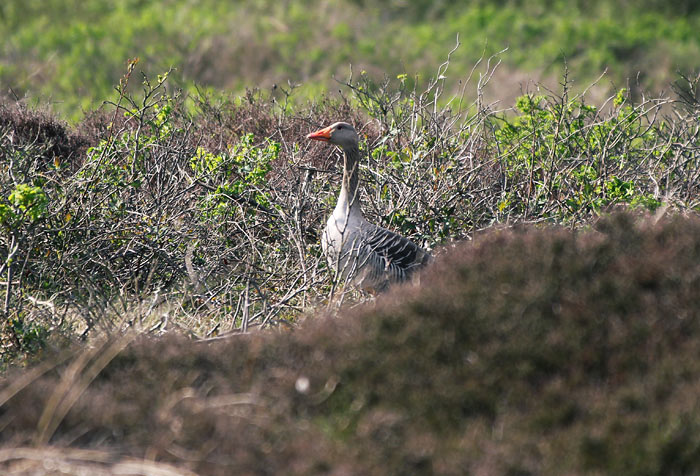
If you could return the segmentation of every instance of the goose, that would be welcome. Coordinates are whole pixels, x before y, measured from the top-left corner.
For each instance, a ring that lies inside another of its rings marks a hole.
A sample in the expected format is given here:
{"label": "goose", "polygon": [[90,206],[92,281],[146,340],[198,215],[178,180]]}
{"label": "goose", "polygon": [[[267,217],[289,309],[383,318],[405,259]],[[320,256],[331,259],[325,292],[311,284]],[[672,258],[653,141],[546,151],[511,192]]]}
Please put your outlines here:
{"label": "goose", "polygon": [[337,122],[329,126],[307,135],[307,139],[325,142],[339,146],[344,154],[344,163],[342,183],[336,206],[323,231],[321,244],[330,266],[344,282],[352,284],[364,291],[374,294],[385,291],[391,284],[407,281],[422,267],[431,260],[431,254],[407,238],[396,233],[368,222],[362,212],[358,187],[359,183],[359,164],[360,158],[358,134],[352,125],[346,122]]}

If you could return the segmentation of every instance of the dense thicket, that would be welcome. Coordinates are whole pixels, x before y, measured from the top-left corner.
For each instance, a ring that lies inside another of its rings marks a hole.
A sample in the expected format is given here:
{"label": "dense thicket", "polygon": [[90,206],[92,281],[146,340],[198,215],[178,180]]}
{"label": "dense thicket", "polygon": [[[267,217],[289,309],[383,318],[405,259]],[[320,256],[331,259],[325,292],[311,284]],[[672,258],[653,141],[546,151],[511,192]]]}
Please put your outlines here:
{"label": "dense thicket", "polygon": [[156,333],[180,327],[200,337],[257,326],[293,322],[300,313],[339,296],[319,250],[319,231],[333,205],[340,177],[339,152],[310,145],[305,133],[340,119],[352,121],[361,133],[363,207],[370,220],[438,250],[440,245],[468,238],[475,231],[499,223],[546,221],[578,226],[615,204],[653,211],[660,207],[682,210],[698,210],[699,181],[697,82],[689,81],[680,99],[630,99],[624,89],[601,105],[590,105],[584,96],[571,95],[566,84],[560,93],[522,95],[512,110],[500,114],[481,101],[465,107],[458,96],[441,108],[446,83],[440,79],[424,91],[410,90],[402,80],[378,84],[363,76],[345,86],[347,101],[324,100],[291,113],[285,105],[256,92],[218,104],[202,97],[184,97],[166,90],[168,77],[142,78],[142,94],[128,93],[138,81],[133,70],[122,79],[116,100],[90,116],[74,130],[47,114],[8,104],[0,112],[0,152],[7,166],[0,170],[0,238],[4,356],[33,351],[45,344],[48,334],[87,337],[133,325]]}
{"label": "dense thicket", "polygon": [[423,275],[420,286],[402,286],[372,303],[334,317],[310,316],[296,331],[249,335],[196,343],[179,336],[161,339],[124,337],[48,360],[34,371],[9,375],[1,393],[0,463],[5,474],[30,469],[35,474],[50,474],[54,466],[70,472],[171,471],[163,474],[381,474],[689,474],[700,464],[700,415],[697,404],[700,332],[697,290],[700,285],[700,221],[677,216],[653,219],[618,213],[576,233],[557,227],[527,227],[478,233],[473,241],[454,247]]}

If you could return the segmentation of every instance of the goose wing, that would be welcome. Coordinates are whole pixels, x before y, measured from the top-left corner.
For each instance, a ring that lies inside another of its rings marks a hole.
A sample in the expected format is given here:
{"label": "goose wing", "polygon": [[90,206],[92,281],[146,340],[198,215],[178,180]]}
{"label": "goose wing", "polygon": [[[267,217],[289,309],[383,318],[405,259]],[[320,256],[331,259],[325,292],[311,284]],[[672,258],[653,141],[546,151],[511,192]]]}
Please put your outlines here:
{"label": "goose wing", "polygon": [[371,224],[362,230],[362,235],[361,259],[366,262],[377,280],[384,278],[391,282],[399,282],[408,279],[412,273],[429,262],[431,258],[429,253],[407,238],[389,230]]}

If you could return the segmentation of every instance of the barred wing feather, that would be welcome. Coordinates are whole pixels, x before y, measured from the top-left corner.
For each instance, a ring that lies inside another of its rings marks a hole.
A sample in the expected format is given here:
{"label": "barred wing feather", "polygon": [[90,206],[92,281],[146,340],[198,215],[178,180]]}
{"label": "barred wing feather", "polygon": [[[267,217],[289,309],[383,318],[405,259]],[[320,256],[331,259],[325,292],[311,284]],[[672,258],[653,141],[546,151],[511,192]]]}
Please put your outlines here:
{"label": "barred wing feather", "polygon": [[367,281],[377,283],[377,287],[381,289],[390,283],[409,280],[413,273],[430,261],[430,254],[410,240],[398,234],[383,228],[368,224],[361,232],[361,244],[358,255],[360,262],[358,268],[364,268],[363,264],[367,266]]}

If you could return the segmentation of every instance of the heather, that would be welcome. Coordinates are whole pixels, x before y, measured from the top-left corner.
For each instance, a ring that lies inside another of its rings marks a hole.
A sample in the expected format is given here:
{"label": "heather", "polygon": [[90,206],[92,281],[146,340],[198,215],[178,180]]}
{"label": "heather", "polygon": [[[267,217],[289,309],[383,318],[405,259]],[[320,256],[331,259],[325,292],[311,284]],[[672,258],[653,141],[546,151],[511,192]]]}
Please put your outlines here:
{"label": "heather", "polygon": [[55,474],[42,468],[60,467],[74,475],[81,471],[110,474],[240,474],[690,474],[699,463],[697,388],[698,316],[697,300],[700,223],[695,217],[646,218],[625,213],[609,216],[576,233],[557,226],[526,226],[477,233],[472,242],[455,246],[423,274],[420,285],[398,287],[373,303],[331,315],[323,312],[308,316],[296,329],[198,341],[175,335],[159,338],[131,333],[55,355],[30,371],[9,373],[2,394],[1,466],[6,474]]}

